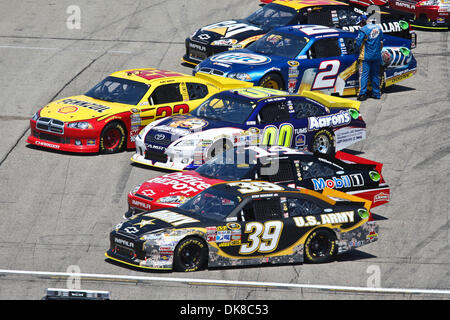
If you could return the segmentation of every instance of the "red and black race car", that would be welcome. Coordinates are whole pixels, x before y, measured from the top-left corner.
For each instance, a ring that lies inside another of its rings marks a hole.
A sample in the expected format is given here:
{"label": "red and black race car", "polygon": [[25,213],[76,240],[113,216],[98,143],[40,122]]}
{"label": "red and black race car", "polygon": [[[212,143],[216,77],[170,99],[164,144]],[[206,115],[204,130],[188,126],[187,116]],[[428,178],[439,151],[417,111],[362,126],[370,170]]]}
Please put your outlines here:
{"label": "red and black race car", "polygon": [[320,192],[326,188],[339,190],[372,201],[372,208],[389,202],[391,191],[381,175],[382,164],[340,151],[336,153],[335,157],[320,155],[279,146],[273,146],[268,148],[249,146],[250,147],[229,149],[201,166],[194,171],[184,171],[172,173],[151,179],[134,188],[128,195],[129,210],[125,215],[126,219],[144,211],[174,207],[178,206],[209,187],[213,185],[227,181],[258,179],[298,189],[306,188]]}
{"label": "red and black race car", "polygon": [[386,11],[393,15],[407,18],[413,28],[436,30],[449,30],[450,24],[450,0],[347,0],[344,2],[347,2],[358,7],[367,7],[374,5],[381,7],[383,11]]}

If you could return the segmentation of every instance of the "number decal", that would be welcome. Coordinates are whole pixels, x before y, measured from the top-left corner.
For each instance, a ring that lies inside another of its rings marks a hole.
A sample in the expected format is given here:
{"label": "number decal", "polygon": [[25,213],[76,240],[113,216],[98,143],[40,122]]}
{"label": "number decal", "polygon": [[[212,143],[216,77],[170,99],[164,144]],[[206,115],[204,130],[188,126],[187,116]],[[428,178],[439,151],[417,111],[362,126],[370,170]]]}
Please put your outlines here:
{"label": "number decal", "polygon": [[328,61],[322,61],[319,66],[319,71],[316,75],[312,88],[313,90],[329,88],[334,88],[340,66],[340,60],[330,60]]}
{"label": "number decal", "polygon": [[294,129],[292,125],[288,123],[282,123],[278,129],[276,126],[270,125],[264,128],[263,139],[262,143],[265,145],[271,146],[276,144],[280,146],[290,147],[292,143]]}
{"label": "number decal", "polygon": [[283,229],[283,223],[280,221],[268,221],[263,224],[259,222],[251,222],[246,225],[245,229],[245,233],[249,233],[248,238],[249,242],[241,245],[239,253],[242,254],[250,254],[256,251],[263,253],[267,253],[271,252],[275,250],[278,244],[282,229]]}
{"label": "number decal", "polygon": [[168,106],[166,106],[158,107],[156,111],[156,117],[168,117],[172,115],[173,114],[184,114],[189,112],[189,106],[186,104],[181,104],[179,105],[175,105],[172,111],[172,107]]}
{"label": "number decal", "polygon": [[283,191],[284,189],[278,185],[268,182],[260,181],[256,181],[258,182],[234,182],[227,184],[230,186],[236,186],[240,187],[239,192],[245,194],[249,193],[253,193],[263,191]]}

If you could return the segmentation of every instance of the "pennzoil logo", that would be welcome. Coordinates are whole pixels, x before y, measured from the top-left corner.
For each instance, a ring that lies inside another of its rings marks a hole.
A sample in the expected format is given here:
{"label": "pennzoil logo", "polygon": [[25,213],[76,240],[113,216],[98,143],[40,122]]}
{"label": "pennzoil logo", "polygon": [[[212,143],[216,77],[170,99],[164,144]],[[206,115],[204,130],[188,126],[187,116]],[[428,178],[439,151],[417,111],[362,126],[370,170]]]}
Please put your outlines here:
{"label": "pennzoil logo", "polygon": [[81,107],[87,108],[95,111],[101,113],[105,111],[110,109],[109,107],[102,105],[101,105],[94,103],[67,98],[59,102],[59,103],[72,104]]}

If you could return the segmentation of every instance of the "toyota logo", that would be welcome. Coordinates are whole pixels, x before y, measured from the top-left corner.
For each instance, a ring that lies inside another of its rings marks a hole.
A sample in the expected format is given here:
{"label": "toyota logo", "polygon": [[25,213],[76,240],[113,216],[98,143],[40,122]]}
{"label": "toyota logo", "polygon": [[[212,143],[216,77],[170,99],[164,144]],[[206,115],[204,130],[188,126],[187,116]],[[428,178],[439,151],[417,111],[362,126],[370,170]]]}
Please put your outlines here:
{"label": "toyota logo", "polygon": [[165,134],[157,134],[154,136],[155,140],[160,141],[164,139],[165,138]]}

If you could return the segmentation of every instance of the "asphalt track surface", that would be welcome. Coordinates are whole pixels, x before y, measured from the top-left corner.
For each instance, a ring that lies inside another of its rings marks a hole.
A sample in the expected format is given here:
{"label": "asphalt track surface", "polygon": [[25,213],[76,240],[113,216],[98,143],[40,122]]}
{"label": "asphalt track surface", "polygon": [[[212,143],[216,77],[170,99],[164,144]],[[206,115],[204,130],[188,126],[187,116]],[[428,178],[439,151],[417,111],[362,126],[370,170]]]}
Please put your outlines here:
{"label": "asphalt track surface", "polygon": [[[367,140],[350,148],[365,157],[384,163],[383,175],[391,187],[391,203],[373,210],[380,225],[380,240],[344,256],[333,262],[320,265],[299,264],[295,265],[216,269],[184,274],[137,271],[105,262],[104,252],[109,246],[108,233],[120,220],[127,208],[126,195],[135,185],[165,172],[131,165],[131,151],[113,155],[84,155],[66,154],[29,147],[25,141],[29,133],[29,119],[38,108],[55,99],[83,93],[111,72],[127,68],[154,67],[188,73],[192,71],[179,63],[184,51],[184,38],[198,27],[227,19],[243,17],[257,9],[258,1],[224,1],[188,0],[138,1],[123,0],[94,3],[89,1],[1,1],[0,6],[0,137],[0,269],[54,272],[67,272],[69,266],[78,266],[81,273],[159,277],[207,279],[364,287],[375,284],[385,288],[412,288],[450,290],[449,208],[450,128],[449,33],[418,32],[418,48],[413,51],[418,61],[418,71],[415,76],[389,88],[380,101],[371,99],[362,103],[361,111],[368,126]],[[113,299],[325,299],[448,299],[450,295],[422,294],[362,293],[351,291],[267,287],[255,285],[234,285],[103,279],[81,280],[81,289],[110,291]],[[0,274],[0,299],[41,299],[46,288],[65,288],[67,284],[65,277]],[[69,15],[66,10],[73,3],[81,8],[81,29],[69,29],[66,24]],[[379,275],[377,283],[373,276]]]}

